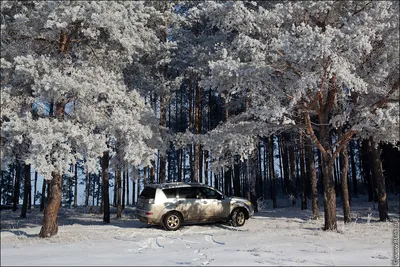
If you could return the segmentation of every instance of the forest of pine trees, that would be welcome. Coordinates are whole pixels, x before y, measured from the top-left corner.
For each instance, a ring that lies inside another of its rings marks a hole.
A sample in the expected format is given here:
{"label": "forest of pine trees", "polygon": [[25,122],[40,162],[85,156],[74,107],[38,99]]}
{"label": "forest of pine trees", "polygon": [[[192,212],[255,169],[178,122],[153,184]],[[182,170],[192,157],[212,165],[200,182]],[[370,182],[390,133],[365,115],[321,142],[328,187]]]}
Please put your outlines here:
{"label": "forest of pine trees", "polygon": [[199,182],[213,186],[225,194],[249,198],[256,209],[263,200],[272,201],[274,209],[284,205],[279,199],[289,199],[294,207],[312,210],[314,220],[324,213],[324,230],[337,230],[336,203],[343,209],[344,221],[349,223],[352,199],[366,195],[369,201],[378,203],[380,220],[389,220],[387,194],[398,194],[400,190],[399,149],[399,49],[398,4],[390,1],[321,2],[201,1],[165,2],[161,1],[63,2],[3,1],[2,5],[1,84],[1,144],[2,148],[1,205],[19,212],[24,219],[33,207],[43,211],[44,217],[41,238],[57,234],[57,215],[60,207],[76,208],[80,205],[98,207],[106,223],[115,218],[110,215],[110,206],[117,207],[116,219],[120,218],[125,207],[134,205],[136,198],[146,184],[172,182]]}

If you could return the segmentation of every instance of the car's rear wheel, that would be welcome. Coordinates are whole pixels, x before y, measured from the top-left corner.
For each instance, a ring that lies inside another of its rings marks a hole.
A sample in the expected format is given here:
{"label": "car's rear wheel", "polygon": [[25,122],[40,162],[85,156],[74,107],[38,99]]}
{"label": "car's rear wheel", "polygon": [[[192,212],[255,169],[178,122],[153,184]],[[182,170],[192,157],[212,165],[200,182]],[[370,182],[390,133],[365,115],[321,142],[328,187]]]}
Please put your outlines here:
{"label": "car's rear wheel", "polygon": [[175,231],[179,229],[181,227],[183,219],[180,213],[173,211],[166,214],[163,219],[163,225],[165,229],[171,231]]}
{"label": "car's rear wheel", "polygon": [[233,226],[238,227],[243,226],[245,223],[246,218],[244,209],[239,208],[237,209],[236,209],[232,212],[231,221]]}

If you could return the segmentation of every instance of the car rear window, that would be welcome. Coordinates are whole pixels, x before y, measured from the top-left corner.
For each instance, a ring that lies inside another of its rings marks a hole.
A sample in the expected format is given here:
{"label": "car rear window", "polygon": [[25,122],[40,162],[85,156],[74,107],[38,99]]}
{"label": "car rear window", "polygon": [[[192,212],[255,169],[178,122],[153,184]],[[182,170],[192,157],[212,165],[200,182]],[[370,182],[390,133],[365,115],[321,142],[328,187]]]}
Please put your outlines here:
{"label": "car rear window", "polygon": [[153,199],[155,198],[156,190],[155,188],[149,187],[145,187],[141,193],[140,196],[141,197],[145,199]]}
{"label": "car rear window", "polygon": [[163,191],[165,194],[167,198],[175,198],[176,196],[177,189],[176,188],[172,188],[170,189],[164,189]]}

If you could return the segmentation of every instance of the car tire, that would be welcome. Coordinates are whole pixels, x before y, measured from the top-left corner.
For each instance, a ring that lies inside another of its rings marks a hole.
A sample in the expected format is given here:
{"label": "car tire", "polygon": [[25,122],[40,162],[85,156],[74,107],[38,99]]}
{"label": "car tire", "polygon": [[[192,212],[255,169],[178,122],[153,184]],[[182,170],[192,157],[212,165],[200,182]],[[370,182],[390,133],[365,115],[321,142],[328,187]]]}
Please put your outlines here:
{"label": "car tire", "polygon": [[170,212],[165,215],[164,214],[163,222],[164,229],[170,231],[174,231],[178,230],[181,226],[183,221],[181,214],[177,212],[173,211],[171,212]]}
{"label": "car tire", "polygon": [[232,225],[236,227],[240,227],[244,225],[245,223],[246,218],[244,209],[239,208],[237,209],[236,209],[232,212],[231,221]]}

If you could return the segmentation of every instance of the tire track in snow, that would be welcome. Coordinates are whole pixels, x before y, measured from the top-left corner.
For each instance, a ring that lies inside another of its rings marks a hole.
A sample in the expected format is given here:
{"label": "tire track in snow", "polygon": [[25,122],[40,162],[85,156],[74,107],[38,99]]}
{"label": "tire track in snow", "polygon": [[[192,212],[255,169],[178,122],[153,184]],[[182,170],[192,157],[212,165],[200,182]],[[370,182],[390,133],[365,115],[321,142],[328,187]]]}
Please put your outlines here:
{"label": "tire track in snow", "polygon": [[212,244],[219,245],[226,245],[226,243],[225,242],[221,242],[215,241],[214,237],[212,236],[214,235],[205,235],[205,240],[210,243]]}

